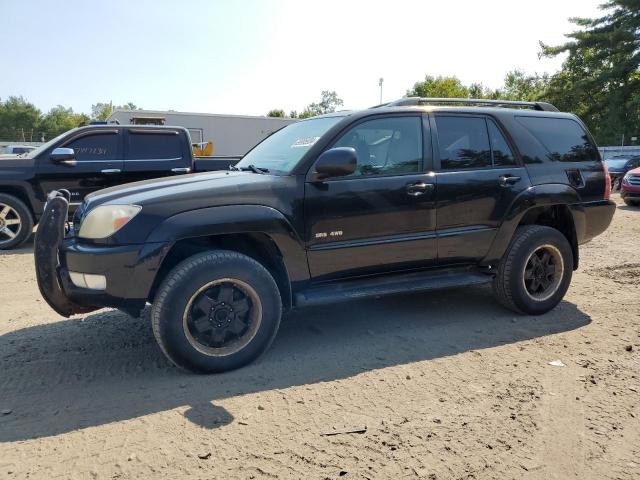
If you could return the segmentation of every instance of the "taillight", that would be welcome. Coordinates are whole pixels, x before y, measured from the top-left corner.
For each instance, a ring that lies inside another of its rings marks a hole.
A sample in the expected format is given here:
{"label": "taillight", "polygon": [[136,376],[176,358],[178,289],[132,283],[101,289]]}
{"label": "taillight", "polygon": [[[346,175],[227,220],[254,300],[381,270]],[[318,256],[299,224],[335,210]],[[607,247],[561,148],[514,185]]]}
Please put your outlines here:
{"label": "taillight", "polygon": [[605,177],[605,186],[604,199],[609,201],[611,192],[612,185],[611,178],[606,163],[603,162],[603,165]]}

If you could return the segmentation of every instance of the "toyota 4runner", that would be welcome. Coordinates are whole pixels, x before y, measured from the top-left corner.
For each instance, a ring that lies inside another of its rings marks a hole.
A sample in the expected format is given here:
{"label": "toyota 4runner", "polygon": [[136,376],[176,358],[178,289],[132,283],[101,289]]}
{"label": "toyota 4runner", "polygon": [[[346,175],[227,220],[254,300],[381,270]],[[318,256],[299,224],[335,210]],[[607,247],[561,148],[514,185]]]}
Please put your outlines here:
{"label": "toyota 4runner", "polygon": [[105,189],[89,195],[74,214],[72,226],[66,225],[69,194],[52,191],[36,234],[35,254],[38,283],[43,296],[55,311],[65,316],[110,306],[137,315],[147,302],[152,304],[151,317],[155,336],[164,353],[176,365],[196,372],[218,372],[240,367],[264,352],[275,337],[283,311],[311,304],[387,294],[490,283],[498,301],[513,311],[536,316],[554,308],[564,297],[579,261],[579,245],[602,233],[610,224],[616,205],[609,200],[610,180],[591,135],[575,115],[562,113],[550,104],[495,100],[407,98],[362,111],[334,113],[291,124],[259,143],[230,171],[168,177]]}

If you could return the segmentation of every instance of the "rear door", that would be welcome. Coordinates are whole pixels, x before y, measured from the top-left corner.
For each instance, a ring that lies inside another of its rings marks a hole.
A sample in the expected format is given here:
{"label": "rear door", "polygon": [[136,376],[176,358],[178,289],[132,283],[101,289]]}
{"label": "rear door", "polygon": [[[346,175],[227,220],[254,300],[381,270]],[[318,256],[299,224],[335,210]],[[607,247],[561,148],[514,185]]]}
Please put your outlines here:
{"label": "rear door", "polygon": [[52,190],[67,189],[71,194],[71,209],[83,201],[85,196],[94,191],[116,185],[122,182],[123,161],[120,128],[93,128],[81,131],[60,143],[57,147],[72,148],[75,153],[76,164],[53,164],[49,158],[50,150],[38,158],[38,176],[43,197]]}
{"label": "rear door", "polygon": [[156,128],[130,128],[125,130],[124,144],[125,150],[125,158],[124,171],[127,182],[143,180],[171,175],[189,173],[191,169],[191,160],[190,143],[184,131],[178,129]]}
{"label": "rear door", "polygon": [[526,170],[520,165],[503,130],[493,118],[481,115],[461,114],[436,114],[431,117],[431,122],[434,141],[434,152],[437,182],[437,216],[436,227],[438,238],[438,264],[474,263],[484,257],[488,251],[504,216],[514,198],[531,185]]}

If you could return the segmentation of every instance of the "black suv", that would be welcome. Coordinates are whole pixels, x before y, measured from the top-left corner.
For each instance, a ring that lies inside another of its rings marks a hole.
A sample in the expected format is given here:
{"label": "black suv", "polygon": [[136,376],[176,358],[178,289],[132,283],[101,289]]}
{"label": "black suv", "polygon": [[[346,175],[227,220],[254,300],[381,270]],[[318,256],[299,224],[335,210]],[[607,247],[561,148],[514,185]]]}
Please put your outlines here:
{"label": "black suv", "polygon": [[65,229],[68,198],[65,192],[51,192],[36,238],[35,258],[40,291],[54,310],[65,316],[111,306],[136,315],[147,301],[153,304],[151,315],[154,333],[164,353],[178,366],[198,372],[224,371],[242,366],[266,350],[276,334],[283,311],[310,304],[368,296],[492,282],[496,298],[509,309],[526,314],[543,314],[557,305],[566,293],[579,259],[579,245],[602,233],[610,223],[616,207],[609,199],[610,184],[594,142],[580,119],[548,104],[504,101],[407,98],[363,111],[334,113],[291,124],[259,143],[231,171],[190,175],[135,183],[91,193],[75,214],[73,227]]}

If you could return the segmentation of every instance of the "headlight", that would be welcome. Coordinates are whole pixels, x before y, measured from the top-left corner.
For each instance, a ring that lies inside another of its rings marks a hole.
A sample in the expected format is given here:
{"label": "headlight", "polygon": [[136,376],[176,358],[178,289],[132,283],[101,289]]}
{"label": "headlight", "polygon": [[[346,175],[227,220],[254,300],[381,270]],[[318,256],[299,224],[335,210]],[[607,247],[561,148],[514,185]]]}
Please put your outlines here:
{"label": "headlight", "polygon": [[108,237],[114,234],[139,213],[142,207],[135,205],[103,205],[95,208],[89,212],[81,223],[78,235],[79,237],[91,239],[99,239]]}

